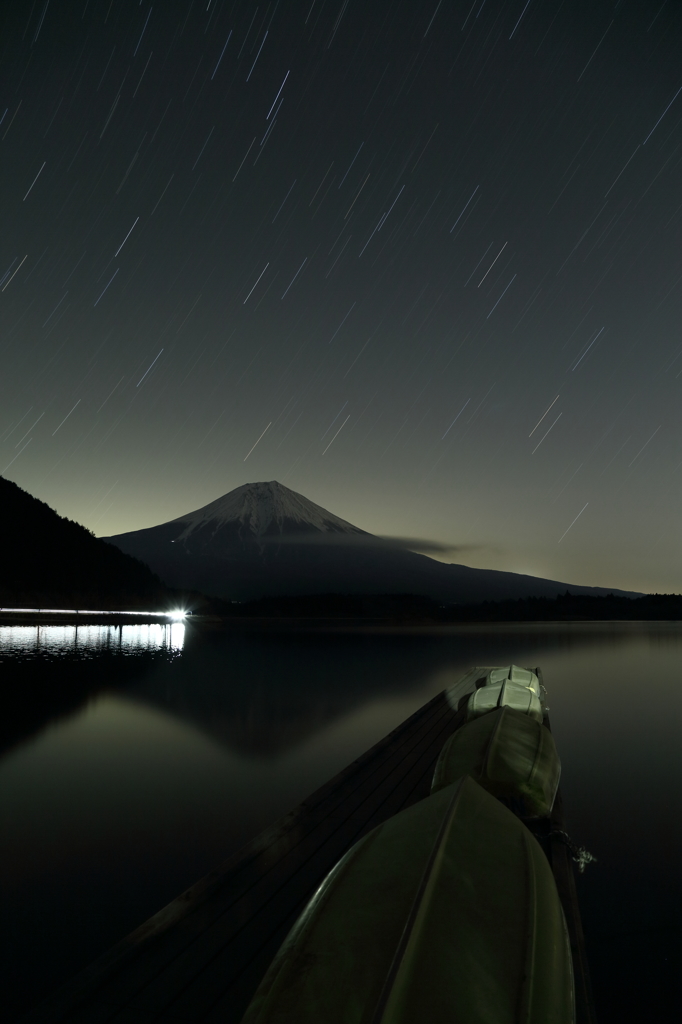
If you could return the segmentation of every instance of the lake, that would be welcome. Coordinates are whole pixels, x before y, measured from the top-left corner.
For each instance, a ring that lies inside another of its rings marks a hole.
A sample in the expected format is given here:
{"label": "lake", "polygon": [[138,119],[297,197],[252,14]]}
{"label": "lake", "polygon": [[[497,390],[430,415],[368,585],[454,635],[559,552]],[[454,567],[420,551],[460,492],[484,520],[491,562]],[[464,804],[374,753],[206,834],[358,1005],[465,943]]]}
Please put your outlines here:
{"label": "lake", "polygon": [[599,1022],[680,1019],[677,982],[682,964],[682,625],[675,623],[479,625],[424,631],[271,633],[207,631],[195,625],[67,626],[0,626],[0,670],[4,712],[0,729],[0,866],[3,930],[3,1001],[15,1019],[322,784],[474,664],[516,664],[542,667],[554,733],[563,765],[562,786],[570,835],[599,859],[577,880]]}

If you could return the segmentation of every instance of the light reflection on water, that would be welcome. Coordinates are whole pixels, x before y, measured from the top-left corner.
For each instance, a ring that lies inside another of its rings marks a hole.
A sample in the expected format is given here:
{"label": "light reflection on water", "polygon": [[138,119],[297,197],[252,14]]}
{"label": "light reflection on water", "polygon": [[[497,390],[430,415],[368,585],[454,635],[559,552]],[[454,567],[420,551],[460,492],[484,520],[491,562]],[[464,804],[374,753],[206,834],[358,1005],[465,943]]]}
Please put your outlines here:
{"label": "light reflection on water", "polygon": [[126,625],[99,625],[95,624],[79,625],[14,625],[0,626],[0,658],[22,659],[31,658],[71,658],[75,655],[83,659],[92,658],[107,654],[138,655],[142,653],[164,652],[179,655],[183,648],[185,637],[185,625],[180,622],[168,623],[149,623]]}

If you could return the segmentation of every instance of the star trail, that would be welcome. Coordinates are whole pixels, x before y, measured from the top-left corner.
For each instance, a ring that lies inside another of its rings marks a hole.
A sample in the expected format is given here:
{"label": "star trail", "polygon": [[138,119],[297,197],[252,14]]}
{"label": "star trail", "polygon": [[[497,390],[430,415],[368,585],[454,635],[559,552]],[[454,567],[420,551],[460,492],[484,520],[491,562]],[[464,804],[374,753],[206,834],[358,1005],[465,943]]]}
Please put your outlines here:
{"label": "star trail", "polygon": [[667,591],[682,590],[679,526],[682,495],[682,189],[682,8],[670,2],[515,0],[363,0],[180,0],[150,4],[146,0],[8,1],[2,6],[0,124],[2,231],[0,238],[0,472],[101,536],[166,522],[249,480],[277,480],[368,531],[471,546],[468,563],[602,586]]}

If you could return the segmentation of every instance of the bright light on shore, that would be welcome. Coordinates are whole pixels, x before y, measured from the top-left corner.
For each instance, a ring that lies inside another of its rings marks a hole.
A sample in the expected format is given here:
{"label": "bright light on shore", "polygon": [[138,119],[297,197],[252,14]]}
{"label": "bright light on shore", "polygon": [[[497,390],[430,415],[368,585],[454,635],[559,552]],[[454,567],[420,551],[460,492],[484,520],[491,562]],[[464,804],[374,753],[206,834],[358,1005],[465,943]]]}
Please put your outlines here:
{"label": "bright light on shore", "polygon": [[123,611],[79,609],[31,608],[8,608],[0,607],[0,614],[6,613],[17,614],[38,614],[83,616],[135,616],[161,618],[165,618],[175,621],[183,621],[189,613],[185,610],[163,611]]}

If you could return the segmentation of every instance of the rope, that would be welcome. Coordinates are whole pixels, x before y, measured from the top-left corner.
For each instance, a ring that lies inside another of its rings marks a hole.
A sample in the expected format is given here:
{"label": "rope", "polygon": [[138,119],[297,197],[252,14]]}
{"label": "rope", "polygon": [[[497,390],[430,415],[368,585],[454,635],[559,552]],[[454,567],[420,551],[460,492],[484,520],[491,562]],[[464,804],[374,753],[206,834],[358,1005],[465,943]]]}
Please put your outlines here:
{"label": "rope", "polygon": [[585,868],[588,864],[597,862],[597,858],[592,854],[583,846],[577,846],[565,831],[556,829],[552,829],[547,836],[550,838],[556,838],[566,846],[571,854],[573,862],[577,864],[579,873],[584,873]]}

